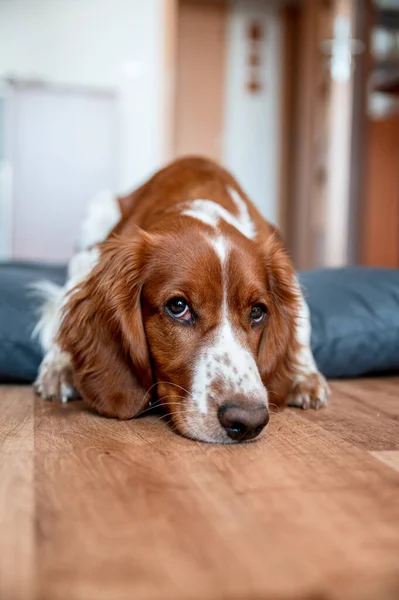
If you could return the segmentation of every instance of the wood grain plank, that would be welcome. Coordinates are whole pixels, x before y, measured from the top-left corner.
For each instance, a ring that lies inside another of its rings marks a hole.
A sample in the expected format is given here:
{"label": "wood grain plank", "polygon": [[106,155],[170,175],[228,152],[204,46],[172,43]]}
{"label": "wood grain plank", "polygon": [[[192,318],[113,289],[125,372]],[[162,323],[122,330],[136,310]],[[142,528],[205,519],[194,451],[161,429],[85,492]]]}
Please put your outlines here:
{"label": "wood grain plank", "polygon": [[83,410],[79,403],[62,406],[38,402],[36,408],[36,448],[35,465],[37,501],[39,598],[51,600],[127,598],[171,598],[175,599],[220,598],[359,598],[395,598],[399,591],[396,575],[399,550],[399,474],[316,423],[304,419],[301,412],[288,411],[272,418],[269,436],[258,443],[227,447],[192,442],[174,434],[161,420],[145,419],[122,423],[103,419]]}
{"label": "wood grain plank", "polygon": [[34,478],[33,467],[34,445],[33,396],[30,388],[16,388],[9,386],[0,386],[0,599],[5,600],[30,600],[35,598],[34,506],[33,480]]}
{"label": "wood grain plank", "polygon": [[382,413],[395,421],[399,419],[399,377],[393,376],[389,377],[366,377],[355,381],[351,380],[347,380],[337,381],[335,385],[338,392],[352,395],[357,403],[368,406],[373,410],[377,409],[377,413]]}
{"label": "wood grain plank", "polygon": [[380,452],[371,452],[372,455],[394,469],[399,472],[399,451],[382,451]]}
{"label": "wood grain plank", "polygon": [[331,383],[332,397],[328,410],[315,412],[301,412],[301,417],[319,425],[328,431],[359,448],[371,451],[399,450],[399,377],[385,377],[383,378],[367,378],[359,380],[336,381]]}
{"label": "wood grain plank", "polygon": [[[153,417],[124,422],[103,419],[85,410],[80,402],[63,405],[35,400],[30,388],[3,388],[0,392],[1,487],[0,498],[1,600],[68,600],[215,599],[332,600],[396,600],[399,596],[397,560],[399,553],[399,473],[365,450],[364,420],[345,420],[345,412],[357,411],[359,400],[370,391],[365,381],[333,384],[335,395],[330,409],[316,413],[288,410],[272,416],[267,437],[257,443],[235,446],[216,446],[189,441],[173,433],[161,418]],[[395,423],[391,401],[392,379],[372,382],[384,419]],[[341,418],[341,427],[334,432],[325,416],[330,410],[332,419]],[[350,429],[361,427],[357,438]]]}

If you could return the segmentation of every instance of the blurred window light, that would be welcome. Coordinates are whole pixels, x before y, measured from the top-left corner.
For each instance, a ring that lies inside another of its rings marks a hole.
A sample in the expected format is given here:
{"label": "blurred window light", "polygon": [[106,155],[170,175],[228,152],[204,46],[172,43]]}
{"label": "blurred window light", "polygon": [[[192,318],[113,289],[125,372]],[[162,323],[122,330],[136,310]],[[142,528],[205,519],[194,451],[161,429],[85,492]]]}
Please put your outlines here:
{"label": "blurred window light", "polygon": [[335,18],[334,25],[334,36],[332,40],[324,40],[321,45],[321,51],[325,54],[331,56],[330,67],[331,76],[335,82],[347,82],[350,78],[353,66],[353,62],[352,57],[361,53],[364,51],[364,45],[362,41],[351,38],[351,24],[349,18],[340,15]]}

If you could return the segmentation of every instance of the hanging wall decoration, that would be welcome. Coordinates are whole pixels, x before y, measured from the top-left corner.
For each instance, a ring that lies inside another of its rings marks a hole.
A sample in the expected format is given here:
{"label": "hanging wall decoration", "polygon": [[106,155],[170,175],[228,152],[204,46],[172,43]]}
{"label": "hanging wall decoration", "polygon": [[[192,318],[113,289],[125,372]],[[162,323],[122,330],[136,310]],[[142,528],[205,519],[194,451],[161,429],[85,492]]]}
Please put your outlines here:
{"label": "hanging wall decoration", "polygon": [[265,33],[262,24],[258,21],[251,21],[247,29],[248,45],[248,51],[247,60],[249,76],[248,78],[247,87],[250,93],[254,94],[259,93],[262,89],[261,75],[262,57],[262,43]]}

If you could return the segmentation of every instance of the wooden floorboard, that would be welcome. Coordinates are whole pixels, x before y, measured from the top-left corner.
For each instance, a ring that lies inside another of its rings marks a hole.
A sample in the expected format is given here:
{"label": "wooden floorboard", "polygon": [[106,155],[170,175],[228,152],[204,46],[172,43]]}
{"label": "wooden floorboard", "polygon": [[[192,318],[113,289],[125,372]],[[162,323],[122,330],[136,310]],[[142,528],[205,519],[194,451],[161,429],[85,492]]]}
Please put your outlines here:
{"label": "wooden floorboard", "polygon": [[379,452],[370,452],[373,456],[399,472],[399,451],[381,451]]}
{"label": "wooden floorboard", "polygon": [[34,407],[31,391],[27,388],[16,389],[0,387],[0,600],[30,600],[35,598],[35,556],[34,529],[35,517],[33,460],[34,456]]}
{"label": "wooden floorboard", "polygon": [[326,411],[306,412],[291,409],[272,416],[268,437],[256,443],[233,446],[218,446],[189,441],[173,433],[162,418],[153,417],[124,422],[103,419],[85,410],[81,403],[53,404],[35,399],[29,387],[0,387],[0,557],[0,600],[134,600],[149,599],[192,600],[202,599],[263,600],[395,600],[399,598],[399,472],[384,458],[397,452],[399,437],[399,379],[333,382],[333,401]]}
{"label": "wooden floorboard", "polygon": [[359,448],[371,451],[382,451],[399,450],[399,377],[386,377],[384,378],[366,378],[353,381],[348,380],[332,382],[331,386],[334,391],[333,402],[329,410],[315,413],[305,412],[301,416],[311,420],[342,439]]}

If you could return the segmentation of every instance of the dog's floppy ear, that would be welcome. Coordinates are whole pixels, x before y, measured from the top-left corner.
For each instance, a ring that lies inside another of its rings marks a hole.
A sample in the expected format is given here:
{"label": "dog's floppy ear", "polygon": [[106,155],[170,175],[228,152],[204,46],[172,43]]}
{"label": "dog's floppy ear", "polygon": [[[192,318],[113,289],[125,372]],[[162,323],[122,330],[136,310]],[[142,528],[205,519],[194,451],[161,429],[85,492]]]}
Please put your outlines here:
{"label": "dog's floppy ear", "polygon": [[122,419],[132,418],[145,408],[151,398],[145,393],[152,383],[152,376],[146,338],[141,313],[141,291],[145,277],[146,259],[149,251],[150,241],[149,235],[138,229],[136,234],[128,239],[112,237],[100,246],[99,261],[88,277],[71,292],[63,314],[58,340],[62,349],[70,353],[74,371],[75,385],[87,404],[101,414]]}
{"label": "dog's floppy ear", "polygon": [[299,303],[299,291],[295,271],[289,256],[279,235],[274,233],[268,240],[263,251],[265,256],[267,284],[269,298],[268,315],[268,323],[261,340],[258,356],[258,361],[260,373],[264,382],[273,374],[282,373],[289,368],[289,363],[295,350],[295,329]]}

